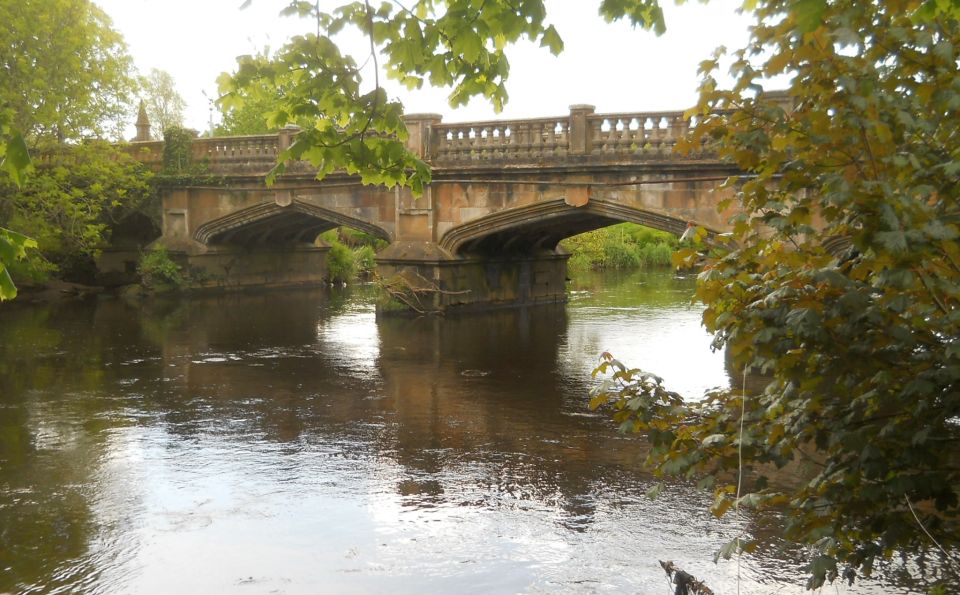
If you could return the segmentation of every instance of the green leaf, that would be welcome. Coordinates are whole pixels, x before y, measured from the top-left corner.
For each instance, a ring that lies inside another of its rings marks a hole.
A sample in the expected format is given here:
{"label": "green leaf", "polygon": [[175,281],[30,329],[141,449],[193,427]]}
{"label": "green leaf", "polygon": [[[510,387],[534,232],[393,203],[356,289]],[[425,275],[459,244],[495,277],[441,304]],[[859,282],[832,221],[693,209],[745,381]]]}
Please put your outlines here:
{"label": "green leaf", "polygon": [[7,139],[5,150],[2,157],[0,157],[0,170],[6,171],[10,176],[13,181],[18,187],[22,186],[25,179],[25,175],[31,164],[29,153],[25,142],[20,134],[13,134]]}
{"label": "green leaf", "polygon": [[791,8],[795,16],[797,28],[801,33],[809,33],[821,26],[822,18],[827,6],[826,0],[795,0]]}
{"label": "green leaf", "polygon": [[550,52],[555,56],[560,54],[563,50],[564,44],[560,36],[554,26],[550,25],[543,32],[541,40],[540,47],[548,47]]}
{"label": "green leaf", "polygon": [[11,300],[17,296],[17,289],[9,275],[7,268],[0,262],[0,301]]}

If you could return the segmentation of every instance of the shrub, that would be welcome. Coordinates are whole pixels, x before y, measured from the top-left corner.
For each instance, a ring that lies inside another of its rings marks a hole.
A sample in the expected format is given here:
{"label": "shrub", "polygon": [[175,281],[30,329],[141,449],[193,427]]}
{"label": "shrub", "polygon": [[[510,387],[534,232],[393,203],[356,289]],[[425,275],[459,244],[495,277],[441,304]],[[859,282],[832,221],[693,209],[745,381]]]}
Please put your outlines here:
{"label": "shrub", "polygon": [[151,289],[173,289],[183,287],[186,281],[185,276],[180,266],[171,259],[165,248],[161,246],[142,255],[138,265],[138,272],[142,286]]}
{"label": "shrub", "polygon": [[641,260],[639,256],[637,247],[631,243],[621,242],[619,238],[613,237],[604,242],[600,268],[613,269],[635,268],[640,266]]}
{"label": "shrub", "polygon": [[584,233],[564,240],[561,245],[572,254],[567,266],[572,270],[603,269],[617,269],[643,267],[671,266],[670,255],[679,243],[674,234],[630,223],[624,223]]}
{"label": "shrub", "polygon": [[333,241],[327,256],[327,279],[331,282],[347,282],[354,276],[355,272],[354,256],[352,252],[349,248],[337,241]]}
{"label": "shrub", "polygon": [[376,253],[373,247],[369,245],[364,245],[354,250],[353,254],[354,258],[354,267],[357,274],[367,276],[371,275],[375,269],[376,265],[375,260]]}

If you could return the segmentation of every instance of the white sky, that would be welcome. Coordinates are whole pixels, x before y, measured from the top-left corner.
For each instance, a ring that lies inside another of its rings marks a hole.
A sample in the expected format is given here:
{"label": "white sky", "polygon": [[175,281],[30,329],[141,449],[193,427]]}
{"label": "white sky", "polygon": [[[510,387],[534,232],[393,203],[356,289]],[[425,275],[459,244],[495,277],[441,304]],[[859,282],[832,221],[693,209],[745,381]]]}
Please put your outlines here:
{"label": "white sky", "polygon": [[[660,37],[622,23],[608,25],[597,13],[598,1],[576,0],[547,0],[548,21],[555,25],[567,46],[558,58],[528,42],[507,50],[512,66],[507,88],[511,98],[501,115],[495,114],[488,102],[477,100],[457,111],[447,105],[446,91],[427,87],[412,92],[380,76],[390,95],[401,99],[407,113],[439,112],[447,122],[562,115],[573,104],[593,104],[599,112],[684,109],[696,102],[697,65],[721,44],[733,50],[745,46],[749,18],[735,13],[741,0],[712,0],[706,5],[691,1],[678,7],[669,0],[663,0],[668,32]],[[241,0],[93,0],[111,16],[115,27],[125,38],[138,69],[145,74],[153,67],[170,72],[187,104],[186,126],[202,130],[208,129],[209,103],[205,96],[217,97],[216,77],[222,72],[235,70],[236,56],[253,53],[267,45],[277,49],[288,37],[311,29],[309,21],[277,15],[287,0],[254,0],[250,7],[240,12]],[[330,7],[344,2],[329,0]],[[364,62],[364,55],[358,54],[358,63]]]}

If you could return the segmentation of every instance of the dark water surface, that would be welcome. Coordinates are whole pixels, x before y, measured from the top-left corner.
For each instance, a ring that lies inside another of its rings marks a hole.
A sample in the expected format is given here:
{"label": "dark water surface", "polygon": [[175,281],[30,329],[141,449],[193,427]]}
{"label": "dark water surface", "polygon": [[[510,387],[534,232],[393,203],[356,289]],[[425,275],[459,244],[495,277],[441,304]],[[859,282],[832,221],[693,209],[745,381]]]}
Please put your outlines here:
{"label": "dark water surface", "polygon": [[[568,306],[494,312],[450,319],[375,319],[370,290],[278,292],[131,304],[116,299],[0,309],[0,592],[35,593],[671,593],[657,560],[668,559],[707,582],[717,594],[736,592],[737,561],[712,562],[713,551],[741,531],[762,541],[759,553],[740,561],[741,593],[800,593],[802,551],[778,541],[776,517],[716,520],[706,511],[711,497],[682,484],[669,485],[655,502],[644,497],[653,480],[638,469],[644,454],[636,440],[616,433],[608,419],[587,411],[590,372],[603,350],[664,376],[673,388],[690,395],[729,382],[721,354],[712,354],[696,308],[689,304],[692,282],[657,273],[591,278],[573,284]],[[877,581],[838,592],[910,593]]]}

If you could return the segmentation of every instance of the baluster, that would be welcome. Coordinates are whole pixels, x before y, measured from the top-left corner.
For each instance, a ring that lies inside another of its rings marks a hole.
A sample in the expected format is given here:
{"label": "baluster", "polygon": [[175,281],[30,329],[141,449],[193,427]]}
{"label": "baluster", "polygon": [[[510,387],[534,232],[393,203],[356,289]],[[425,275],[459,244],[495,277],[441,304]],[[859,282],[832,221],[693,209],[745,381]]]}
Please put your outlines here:
{"label": "baluster", "polygon": [[661,138],[662,140],[660,147],[660,156],[663,157],[668,155],[672,152],[673,140],[672,129],[669,120],[665,117],[659,118],[659,123],[662,134]]}
{"label": "baluster", "polygon": [[438,158],[442,160],[450,158],[450,144],[452,140],[452,133],[447,129],[443,129],[441,133],[438,136],[438,141],[437,152]]}
{"label": "baluster", "polygon": [[557,136],[556,129],[558,125],[556,122],[550,122],[549,124],[545,124],[543,132],[544,138],[543,152],[545,156],[554,157],[557,145]]}
{"label": "baluster", "polygon": [[470,158],[469,135],[469,129],[464,127],[460,128],[458,133],[459,141],[459,147],[458,156],[460,161],[468,161]]}
{"label": "baluster", "polygon": [[613,124],[609,118],[604,118],[600,127],[601,153],[609,153],[612,149],[611,142],[613,130]]}
{"label": "baluster", "polygon": [[506,134],[507,126],[498,126],[494,128],[495,140],[495,144],[496,148],[495,155],[498,159],[503,159],[506,155],[506,145],[509,140],[508,136]]}
{"label": "baluster", "polygon": [[631,143],[629,125],[629,119],[620,117],[616,120],[616,127],[617,133],[615,138],[616,142],[615,148],[617,154],[624,154],[628,152]]}
{"label": "baluster", "polygon": [[[559,123],[560,129],[560,135],[558,141],[558,153],[564,156],[568,154],[570,143],[570,125],[568,120],[564,120]],[[589,130],[590,134],[592,134],[592,130]]]}
{"label": "baluster", "polygon": [[530,156],[537,159],[542,159],[543,153],[543,124],[540,122],[536,122],[529,125],[530,143]]}
{"label": "baluster", "polygon": [[515,150],[514,145],[516,144],[515,129],[512,125],[506,125],[503,130],[503,140],[501,144],[503,152],[501,156],[505,159],[513,157]]}
{"label": "baluster", "polygon": [[625,153],[631,155],[631,156],[635,154],[642,141],[642,128],[638,120],[634,115],[627,118],[627,123],[626,128],[629,132],[629,144],[626,148]]}
{"label": "baluster", "polygon": [[478,147],[478,160],[485,160],[489,159],[489,126],[484,126],[480,128],[479,127],[477,143]]}

